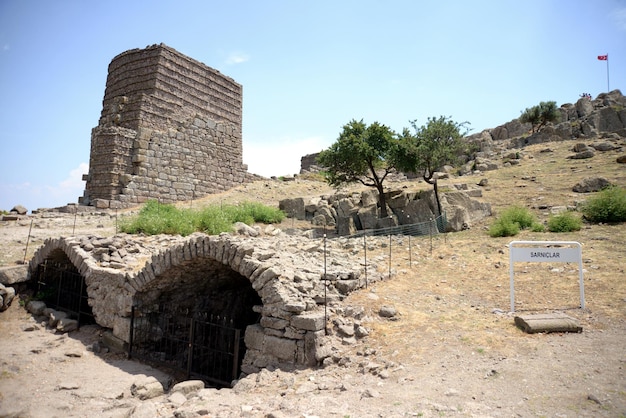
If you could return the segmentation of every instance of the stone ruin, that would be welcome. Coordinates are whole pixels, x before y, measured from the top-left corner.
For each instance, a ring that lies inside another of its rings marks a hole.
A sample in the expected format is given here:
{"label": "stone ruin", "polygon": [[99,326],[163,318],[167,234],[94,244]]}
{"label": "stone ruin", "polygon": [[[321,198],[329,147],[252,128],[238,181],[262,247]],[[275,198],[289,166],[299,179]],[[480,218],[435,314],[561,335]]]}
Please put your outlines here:
{"label": "stone ruin", "polygon": [[165,302],[193,311],[199,309],[209,309],[213,313],[233,317],[242,329],[246,348],[240,371],[246,375],[264,368],[283,364],[313,366],[320,364],[332,355],[326,330],[329,322],[327,315],[337,303],[353,291],[384,278],[373,261],[368,267],[363,265],[360,251],[355,251],[356,243],[345,239],[334,240],[310,239],[303,235],[289,235],[276,229],[256,237],[226,234],[217,236],[195,233],[187,237],[159,235],[155,236],[138,236],[119,234],[112,237],[84,236],[48,239],[35,253],[28,266],[28,281],[33,282],[47,281],[46,265],[52,262],[62,265],[64,271],[80,275],[91,310],[90,314],[97,324],[110,330],[108,341],[121,348],[129,344],[133,307],[149,309]]}
{"label": "stone ruin", "polygon": [[89,173],[82,177],[86,182],[84,194],[78,203],[103,209],[134,206],[153,198],[165,203],[197,198],[205,195],[222,191],[252,179],[242,161],[242,86],[223,74],[163,44],[130,50],[114,57],[109,66],[102,111],[98,126],[92,129]]}

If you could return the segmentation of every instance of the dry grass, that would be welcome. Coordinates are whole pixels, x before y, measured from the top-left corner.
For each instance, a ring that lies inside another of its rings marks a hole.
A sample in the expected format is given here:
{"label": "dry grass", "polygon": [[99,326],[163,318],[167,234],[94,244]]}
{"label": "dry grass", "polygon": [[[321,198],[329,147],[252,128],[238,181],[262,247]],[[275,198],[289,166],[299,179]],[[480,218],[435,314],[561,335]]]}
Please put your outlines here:
{"label": "dry grass", "polygon": [[[433,341],[442,348],[453,340],[472,353],[496,352],[506,356],[520,340],[521,332],[513,327],[511,315],[494,314],[494,310],[510,311],[509,241],[516,240],[558,241],[579,241],[583,246],[584,285],[586,309],[580,310],[578,265],[571,263],[515,263],[515,311],[524,313],[562,310],[579,319],[584,327],[602,329],[612,323],[626,321],[626,225],[585,225],[581,231],[570,233],[534,233],[527,230],[512,238],[492,238],[485,232],[493,217],[467,231],[435,237],[431,249],[429,237],[413,238],[411,262],[408,253],[408,238],[392,240],[392,278],[349,296],[348,303],[368,306],[373,319],[381,305],[394,305],[400,313],[401,321],[373,320],[371,343],[403,360],[418,360],[421,352],[437,348],[425,345],[424,341]],[[522,205],[532,210],[540,221],[546,221],[551,206],[572,206],[586,197],[571,191],[572,185],[586,177],[602,175],[617,185],[626,185],[626,167],[615,162],[616,152],[597,154],[592,160],[566,160],[572,142],[532,146],[524,149],[525,157],[520,165],[485,173],[479,177],[489,179],[489,186],[484,192],[482,200],[490,203],[496,213],[512,205]],[[384,259],[378,267],[386,274],[388,270],[388,248],[381,248],[376,252],[368,250],[368,257]],[[525,337],[524,344],[532,344],[532,338]],[[553,152],[538,152],[549,147]],[[448,181],[458,184],[463,178]],[[479,181],[474,177],[469,177],[473,183]]]}

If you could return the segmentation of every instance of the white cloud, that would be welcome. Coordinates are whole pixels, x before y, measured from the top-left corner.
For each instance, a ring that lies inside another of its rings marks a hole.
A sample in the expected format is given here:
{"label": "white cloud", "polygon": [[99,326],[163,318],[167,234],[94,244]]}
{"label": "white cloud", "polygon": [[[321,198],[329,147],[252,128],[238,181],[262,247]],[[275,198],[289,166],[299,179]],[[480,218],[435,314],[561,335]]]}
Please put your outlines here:
{"label": "white cloud", "polygon": [[243,52],[236,51],[230,53],[225,62],[229,65],[239,64],[242,63],[249,61],[250,58],[248,54],[243,53]]}
{"label": "white cloud", "polygon": [[248,165],[248,172],[260,175],[266,177],[298,174],[300,170],[301,158],[306,155],[319,152],[328,147],[327,140],[321,137],[311,137],[294,140],[281,140],[263,143],[256,142],[243,144],[243,162]]}
{"label": "white cloud", "polygon": [[83,195],[85,184],[82,180],[82,175],[88,173],[88,163],[82,163],[76,168],[71,170],[66,178],[55,185],[45,184],[34,184],[30,182],[26,182],[18,184],[0,184],[0,209],[9,210],[19,204],[24,206],[30,210],[62,206],[68,203],[78,203],[78,197]]}
{"label": "white cloud", "polygon": [[55,189],[60,192],[73,191],[81,189],[81,195],[85,185],[82,179],[83,174],[87,174],[89,169],[88,164],[86,163],[80,163],[78,167],[70,171],[69,176],[65,180],[61,181]]}

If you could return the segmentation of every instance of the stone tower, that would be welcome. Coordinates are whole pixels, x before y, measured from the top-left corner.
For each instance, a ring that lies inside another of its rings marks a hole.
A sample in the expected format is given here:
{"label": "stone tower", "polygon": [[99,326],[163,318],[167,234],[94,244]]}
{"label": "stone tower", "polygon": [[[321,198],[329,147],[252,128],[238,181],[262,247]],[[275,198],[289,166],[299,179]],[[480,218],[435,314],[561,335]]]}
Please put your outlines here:
{"label": "stone tower", "polygon": [[165,45],[161,44],[124,52],[114,58],[109,65],[103,107],[98,126],[92,129],[89,171],[83,178],[86,182],[84,194],[78,201],[82,204],[105,208],[129,207],[153,198],[165,203],[192,199],[228,189],[251,179],[242,160],[242,86],[223,74]]}

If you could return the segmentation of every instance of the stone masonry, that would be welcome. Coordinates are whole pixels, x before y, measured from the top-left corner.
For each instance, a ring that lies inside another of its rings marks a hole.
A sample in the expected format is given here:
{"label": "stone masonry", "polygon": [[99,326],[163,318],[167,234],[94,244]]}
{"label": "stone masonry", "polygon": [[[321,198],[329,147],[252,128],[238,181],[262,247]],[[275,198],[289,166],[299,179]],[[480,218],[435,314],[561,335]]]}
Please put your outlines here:
{"label": "stone masonry", "polygon": [[223,292],[230,281],[237,288],[247,287],[258,296],[251,309],[260,315],[258,322],[249,323],[245,329],[246,352],[241,369],[246,374],[256,372],[263,368],[283,364],[317,365],[330,355],[325,329],[326,325],[324,304],[331,307],[353,291],[385,277],[378,270],[375,262],[365,271],[361,252],[354,249],[363,242],[344,239],[330,240],[325,244],[323,240],[284,234],[257,238],[223,234],[216,236],[195,233],[187,237],[161,235],[151,236],[137,236],[122,234],[111,237],[83,236],[49,239],[36,252],[28,266],[28,280],[34,280],[38,266],[46,260],[65,260],[83,277],[93,314],[98,324],[112,330],[113,335],[123,341],[129,342],[131,306],[153,306],[155,302],[167,298],[178,304],[192,302],[205,294],[222,292],[221,299],[229,299],[231,294]]}
{"label": "stone masonry", "polygon": [[251,179],[242,160],[242,86],[223,74],[163,44],[130,50],[115,57],[110,64],[99,125],[92,130],[89,173],[83,176],[86,185],[83,197],[79,198],[79,203],[100,208],[129,207],[154,199],[167,203],[183,200],[189,200],[228,189]]}

